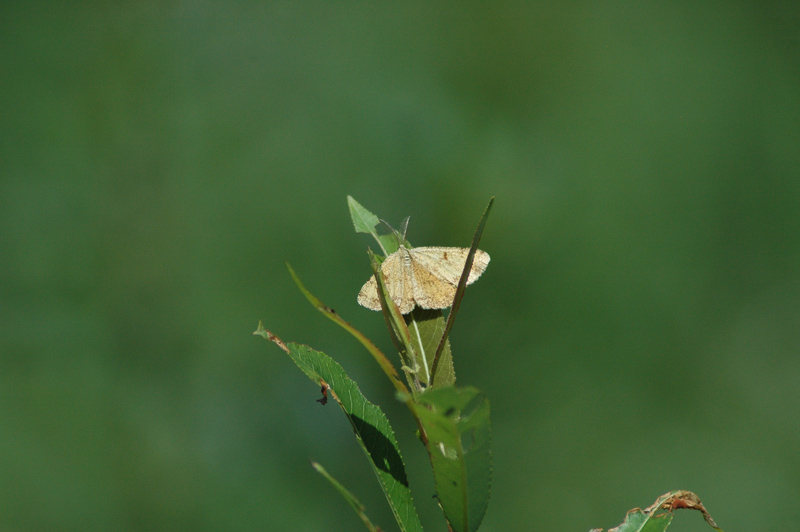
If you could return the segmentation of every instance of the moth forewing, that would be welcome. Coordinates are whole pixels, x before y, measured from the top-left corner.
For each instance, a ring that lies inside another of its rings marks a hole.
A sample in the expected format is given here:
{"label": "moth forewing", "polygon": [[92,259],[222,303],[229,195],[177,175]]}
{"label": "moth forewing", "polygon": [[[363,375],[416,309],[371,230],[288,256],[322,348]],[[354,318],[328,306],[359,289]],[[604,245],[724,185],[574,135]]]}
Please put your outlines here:
{"label": "moth forewing", "polygon": [[[413,295],[413,283],[410,277],[410,270],[406,266],[400,249],[398,251],[388,256],[381,265],[381,269],[389,296],[400,309],[402,314],[406,314],[414,308]],[[357,299],[358,303],[371,310],[381,311],[381,304],[378,294],[376,279],[374,275],[362,286]]]}
{"label": "moth forewing", "polygon": [[424,309],[439,309],[446,308],[452,305],[456,290],[456,286],[438,276],[433,272],[421,263],[415,260],[411,262],[411,267],[414,283],[414,290],[413,294],[416,305]]}
{"label": "moth forewing", "polygon": [[371,310],[381,310],[380,302],[378,298],[377,285],[374,275],[369,278],[369,279],[362,287],[357,298],[357,302],[361,305]]}
{"label": "moth forewing", "polygon": [[389,296],[400,309],[401,314],[406,314],[412,311],[414,307],[413,288],[413,279],[411,274],[410,263],[406,253],[404,257],[405,248],[401,246],[399,250],[387,258],[382,265],[382,270],[386,283]]}
{"label": "moth forewing", "polygon": [[[415,262],[420,264],[438,277],[453,285],[457,285],[462,274],[469,252],[469,248],[431,247],[422,247],[409,250]],[[480,250],[476,250],[467,283],[471,284],[478,279],[485,270],[490,259],[488,254]]]}

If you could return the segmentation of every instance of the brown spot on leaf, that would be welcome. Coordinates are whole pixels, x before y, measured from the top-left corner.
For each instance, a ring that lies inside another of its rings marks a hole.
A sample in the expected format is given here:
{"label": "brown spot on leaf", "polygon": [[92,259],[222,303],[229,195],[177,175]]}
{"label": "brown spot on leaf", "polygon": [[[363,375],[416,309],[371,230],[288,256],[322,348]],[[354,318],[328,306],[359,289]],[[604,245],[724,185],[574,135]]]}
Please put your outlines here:
{"label": "brown spot on leaf", "polygon": [[325,382],[321,381],[321,390],[322,396],[321,398],[316,400],[316,402],[320,402],[323,406],[327,404],[328,398],[327,391],[329,387]]}

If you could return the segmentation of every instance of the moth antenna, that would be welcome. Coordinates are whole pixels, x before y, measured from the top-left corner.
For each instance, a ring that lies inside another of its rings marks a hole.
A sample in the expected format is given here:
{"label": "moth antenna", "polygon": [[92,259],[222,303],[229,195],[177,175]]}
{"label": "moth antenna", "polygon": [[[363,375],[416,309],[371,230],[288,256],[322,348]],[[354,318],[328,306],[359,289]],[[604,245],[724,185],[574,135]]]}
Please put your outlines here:
{"label": "moth antenna", "polygon": [[380,222],[387,226],[391,233],[397,233],[397,231],[386,221],[382,219],[380,219]]}
{"label": "moth antenna", "polygon": [[403,244],[406,240],[406,237],[407,229],[410,218],[410,216],[407,216],[402,222],[400,228],[402,235],[402,240]]}
{"label": "moth antenna", "polygon": [[402,232],[395,229],[387,222],[381,219],[380,221],[389,228],[391,232],[395,237],[399,246],[405,244],[405,234],[410,216],[405,218],[401,224],[401,228]]}

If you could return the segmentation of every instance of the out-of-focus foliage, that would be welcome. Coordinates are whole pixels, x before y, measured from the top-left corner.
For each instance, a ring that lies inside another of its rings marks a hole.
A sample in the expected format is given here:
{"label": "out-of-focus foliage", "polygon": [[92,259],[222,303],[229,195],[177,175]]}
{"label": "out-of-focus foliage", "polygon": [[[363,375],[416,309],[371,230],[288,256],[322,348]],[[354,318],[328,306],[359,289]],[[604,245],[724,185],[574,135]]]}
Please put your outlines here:
{"label": "out-of-focus foliage", "polygon": [[[476,217],[490,196],[498,197],[480,245],[493,259],[481,281],[467,289],[451,339],[460,385],[474,385],[492,398],[494,463],[492,499],[481,530],[583,530],[617,525],[626,510],[671,489],[691,488],[725,529],[790,529],[800,518],[800,386],[800,11],[795,2],[683,3],[570,3],[405,4],[136,2],[71,5],[44,2],[7,4],[0,8],[0,500],[2,530],[352,530],[359,520],[307,462],[316,459],[351,489],[376,524],[393,521],[380,491],[348,481],[370,477],[369,467],[336,409],[322,408],[292,364],[250,334],[260,318],[281,338],[302,341],[335,357],[373,403],[381,404],[397,433],[412,489],[435,493],[429,466],[403,406],[363,347],[308,305],[284,269],[288,259],[308,288],[387,352],[392,351],[381,316],[356,305],[356,294],[370,272],[363,235],[354,235],[344,199],[349,193],[397,226],[409,214],[408,239],[417,246],[469,246]],[[426,530],[444,526],[434,499],[415,501]],[[670,530],[708,530],[702,519],[681,519]]]}

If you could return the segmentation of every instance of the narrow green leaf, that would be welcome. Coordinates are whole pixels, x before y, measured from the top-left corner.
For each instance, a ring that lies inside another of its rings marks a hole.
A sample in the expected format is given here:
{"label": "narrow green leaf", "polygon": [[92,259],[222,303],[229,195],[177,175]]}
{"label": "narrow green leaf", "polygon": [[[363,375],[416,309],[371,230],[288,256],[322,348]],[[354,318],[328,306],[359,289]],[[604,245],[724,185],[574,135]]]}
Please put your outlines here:
{"label": "narrow green leaf", "polygon": [[404,384],[399,380],[397,371],[394,366],[380,349],[363,334],[342,318],[331,308],[326,305],[309,291],[308,291],[287,261],[286,265],[291,276],[300,290],[313,306],[324,315],[339,325],[357,339],[372,355],[381,367],[398,392],[406,392],[408,391]]}
{"label": "narrow green leaf", "polygon": [[366,514],[364,506],[360,502],[355,496],[333,477],[318,463],[312,461],[311,463],[312,467],[331,483],[331,484],[342,496],[348,504],[352,507],[367,529],[371,532],[378,532],[381,530],[374,526]]}
{"label": "narrow green leaf", "polygon": [[354,381],[349,378],[341,366],[325,354],[302,345],[290,343],[286,344],[260,324],[254,333],[271,341],[284,350],[301,370],[315,383],[322,386],[337,402],[351,423],[361,448],[367,456],[383,490],[402,532],[414,532],[423,530],[414,506],[403,462],[394,433],[385,415],[379,407],[369,402],[363,395]]}
{"label": "narrow green leaf", "polygon": [[439,360],[447,342],[449,333],[452,329],[461,301],[463,298],[469,273],[472,267],[474,256],[479,244],[487,220],[495,198],[492,196],[484,212],[476,230],[459,283],[458,284],[452,307],[449,313],[447,323],[439,345],[435,354],[432,366],[432,371],[435,381],[438,368]]}
{"label": "narrow green leaf", "polygon": [[447,340],[443,350],[435,377],[431,384],[431,378],[434,356],[443,334],[445,327],[445,322],[442,311],[438,309],[424,309],[416,307],[412,312],[404,316],[411,337],[411,341],[419,367],[424,369],[420,373],[420,381],[423,386],[445,387],[455,385],[455,374],[449,340]]}
{"label": "narrow green leaf", "polygon": [[427,436],[427,446],[434,473],[438,498],[450,526],[454,532],[474,532],[479,527],[488,505],[491,483],[491,437],[489,401],[483,393],[472,387],[458,388],[431,388],[415,398],[417,413]]}

